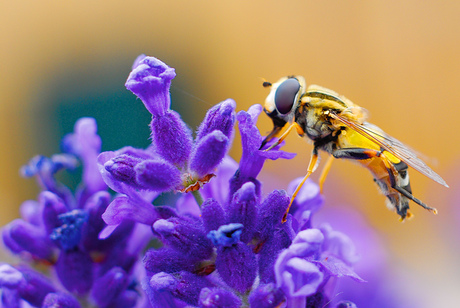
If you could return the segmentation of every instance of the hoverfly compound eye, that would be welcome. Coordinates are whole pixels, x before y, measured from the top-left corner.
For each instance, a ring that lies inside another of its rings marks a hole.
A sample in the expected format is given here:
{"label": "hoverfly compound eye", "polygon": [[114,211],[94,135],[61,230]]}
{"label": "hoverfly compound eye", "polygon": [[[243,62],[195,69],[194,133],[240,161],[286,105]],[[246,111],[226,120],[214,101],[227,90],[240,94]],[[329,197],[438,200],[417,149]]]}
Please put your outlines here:
{"label": "hoverfly compound eye", "polygon": [[298,93],[301,87],[299,81],[295,78],[289,78],[280,84],[276,90],[275,94],[274,103],[275,101],[275,106],[279,113],[286,114],[290,112],[295,102]]}

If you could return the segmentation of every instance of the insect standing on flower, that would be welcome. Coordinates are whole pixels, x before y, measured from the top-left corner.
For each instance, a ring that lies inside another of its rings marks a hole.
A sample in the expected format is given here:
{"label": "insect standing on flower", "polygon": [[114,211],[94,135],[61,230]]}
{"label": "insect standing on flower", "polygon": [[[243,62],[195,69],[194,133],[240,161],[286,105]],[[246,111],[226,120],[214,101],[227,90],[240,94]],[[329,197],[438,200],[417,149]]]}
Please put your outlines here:
{"label": "insect standing on flower", "polygon": [[301,76],[287,76],[272,84],[265,81],[263,86],[272,88],[265,102],[264,111],[273,120],[274,128],[262,143],[261,149],[273,138],[279,136],[284,126],[288,123],[292,123],[276,142],[266,150],[271,149],[282,142],[294,127],[301,137],[307,137],[313,141],[313,151],[306,175],[293,194],[290,204],[283,218],[284,223],[290,207],[295,197],[307,178],[315,171],[318,161],[318,149],[331,154],[323,170],[319,180],[320,191],[322,187],[334,158],[350,159],[355,160],[363,166],[370,170],[379,188],[387,198],[387,206],[401,216],[401,221],[412,216],[409,210],[409,199],[435,214],[437,210],[426,205],[421,201],[413,196],[410,185],[408,171],[409,166],[444,186],[449,187],[444,180],[417,157],[415,153],[401,142],[388,135],[375,125],[366,122],[367,115],[365,110],[344,97],[331,90],[315,85],[306,86],[305,79]]}

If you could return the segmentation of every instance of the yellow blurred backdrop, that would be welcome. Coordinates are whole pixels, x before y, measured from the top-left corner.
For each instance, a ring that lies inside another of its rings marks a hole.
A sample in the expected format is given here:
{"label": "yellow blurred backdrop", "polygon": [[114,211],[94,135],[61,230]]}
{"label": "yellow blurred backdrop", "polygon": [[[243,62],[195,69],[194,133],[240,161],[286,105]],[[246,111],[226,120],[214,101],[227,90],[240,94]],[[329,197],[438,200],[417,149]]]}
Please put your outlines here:
{"label": "yellow blurred backdrop", "polygon": [[[455,307],[460,301],[460,231],[459,198],[460,116],[460,1],[448,1],[191,1],[19,1],[0,1],[0,167],[1,225],[19,216],[18,207],[23,200],[35,198],[38,191],[33,180],[20,178],[17,170],[37,153],[49,155],[57,151],[62,130],[59,115],[74,115],[65,101],[80,98],[89,106],[93,95],[104,106],[95,117],[111,106],[104,99],[104,92],[113,93],[110,99],[122,105],[125,97],[142,110],[142,104],[124,89],[124,82],[137,55],[143,53],[157,57],[177,70],[172,93],[174,109],[180,109],[191,126],[197,126],[208,107],[230,96],[237,101],[237,110],[246,110],[250,105],[263,102],[268,91],[261,86],[260,76],[272,81],[289,74],[303,74],[308,82],[335,90],[370,111],[370,121],[427,156],[428,162],[451,186],[448,190],[416,172],[411,172],[412,187],[416,197],[440,210],[436,217],[412,203],[414,219],[401,224],[396,215],[385,208],[383,196],[379,194],[368,172],[349,162],[336,160],[325,186],[326,205],[351,206],[357,208],[382,237],[390,253],[395,272],[404,273],[407,296],[419,299],[429,307]],[[288,137],[285,150],[298,153],[294,160],[267,162],[261,177],[272,178],[264,189],[286,188],[289,181],[305,173],[312,146],[294,134]],[[109,121],[99,130],[108,135],[126,134],[127,129],[137,128],[147,143],[149,117],[140,113],[138,117]],[[262,134],[271,130],[271,121],[262,114],[258,123]],[[238,160],[241,152],[235,147],[230,154]],[[113,146],[122,147],[121,140],[114,140]]]}

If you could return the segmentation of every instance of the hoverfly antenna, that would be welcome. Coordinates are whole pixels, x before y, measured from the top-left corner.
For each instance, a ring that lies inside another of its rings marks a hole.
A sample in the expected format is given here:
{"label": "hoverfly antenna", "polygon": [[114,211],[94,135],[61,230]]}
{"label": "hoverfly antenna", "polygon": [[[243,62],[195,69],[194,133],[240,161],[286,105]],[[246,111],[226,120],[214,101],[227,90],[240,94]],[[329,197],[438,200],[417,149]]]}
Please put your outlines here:
{"label": "hoverfly antenna", "polygon": [[264,88],[268,88],[272,86],[272,83],[267,81],[264,81],[264,83],[262,83],[262,85]]}
{"label": "hoverfly antenna", "polygon": [[263,87],[268,88],[266,87],[271,87],[272,85],[272,83],[271,83],[264,78],[263,77],[259,77],[261,80],[262,78],[263,84],[262,83]]}
{"label": "hoverfly antenna", "polygon": [[271,87],[272,85],[273,84],[267,81],[264,81],[263,83],[263,87]]}

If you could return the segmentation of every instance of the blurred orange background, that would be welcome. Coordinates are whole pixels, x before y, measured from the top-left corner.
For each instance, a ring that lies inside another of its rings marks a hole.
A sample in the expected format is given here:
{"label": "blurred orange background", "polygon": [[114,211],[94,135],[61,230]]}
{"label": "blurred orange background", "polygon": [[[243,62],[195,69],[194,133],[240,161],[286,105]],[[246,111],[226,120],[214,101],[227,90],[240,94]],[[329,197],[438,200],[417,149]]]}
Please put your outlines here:
{"label": "blurred orange background", "polygon": [[[335,90],[370,111],[370,121],[432,159],[427,161],[450,185],[449,190],[412,170],[411,177],[414,195],[440,211],[436,217],[414,204],[410,205],[416,218],[401,224],[396,215],[385,208],[383,196],[379,194],[368,172],[347,161],[336,161],[325,185],[326,206],[352,206],[357,208],[382,237],[389,252],[393,269],[407,283],[406,295],[431,307],[456,307],[460,301],[460,228],[459,199],[460,145],[459,131],[460,41],[460,2],[456,1],[264,1],[115,1],[105,2],[83,1],[0,1],[0,145],[0,166],[1,226],[19,216],[18,207],[23,200],[35,198],[38,190],[33,180],[20,178],[17,170],[35,154],[50,155],[58,151],[59,139],[73,128],[71,124],[81,115],[97,117],[105,150],[113,150],[127,144],[147,146],[149,114],[123,86],[132,62],[140,53],[155,56],[176,69],[177,76],[172,87],[172,108],[180,111],[192,128],[199,124],[207,108],[228,97],[236,100],[238,110],[246,110],[252,104],[263,103],[268,91],[261,86],[260,76],[272,81],[289,74],[303,74],[308,82]],[[267,162],[262,173],[262,179],[271,177],[264,189],[286,188],[289,181],[305,173],[312,146],[292,133],[284,149],[298,154],[294,160]],[[263,135],[271,129],[271,121],[262,114],[258,124]],[[238,160],[241,154],[236,137],[231,155]],[[115,113],[122,104],[127,112]]]}

